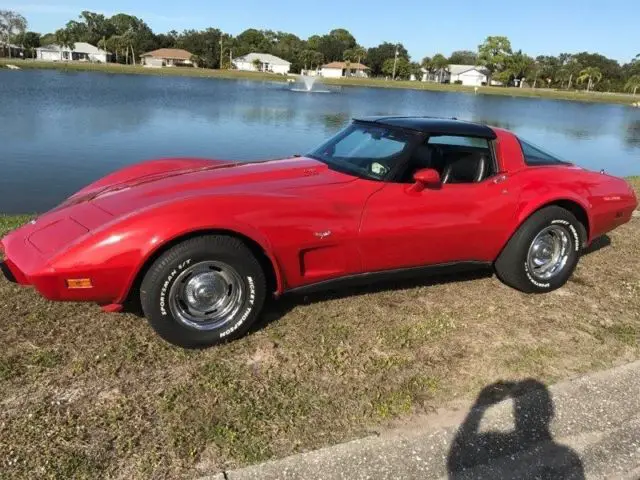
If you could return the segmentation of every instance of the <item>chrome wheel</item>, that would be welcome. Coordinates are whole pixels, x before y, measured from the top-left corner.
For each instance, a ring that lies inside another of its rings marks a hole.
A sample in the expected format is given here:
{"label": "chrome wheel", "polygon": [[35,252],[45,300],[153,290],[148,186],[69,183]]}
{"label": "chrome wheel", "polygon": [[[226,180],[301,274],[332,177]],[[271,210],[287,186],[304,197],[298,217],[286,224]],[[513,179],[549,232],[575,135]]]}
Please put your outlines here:
{"label": "chrome wheel", "polygon": [[237,313],[246,299],[246,295],[243,280],[234,268],[227,264],[219,261],[208,261],[197,263],[183,270],[172,285],[169,294],[169,307],[175,319],[186,326],[200,330],[210,330],[218,328],[231,320]]}
{"label": "chrome wheel", "polygon": [[571,250],[570,232],[565,227],[558,225],[551,225],[542,230],[534,239],[529,248],[527,258],[527,264],[530,274],[539,280],[548,280],[554,277],[562,271],[567,263]]}

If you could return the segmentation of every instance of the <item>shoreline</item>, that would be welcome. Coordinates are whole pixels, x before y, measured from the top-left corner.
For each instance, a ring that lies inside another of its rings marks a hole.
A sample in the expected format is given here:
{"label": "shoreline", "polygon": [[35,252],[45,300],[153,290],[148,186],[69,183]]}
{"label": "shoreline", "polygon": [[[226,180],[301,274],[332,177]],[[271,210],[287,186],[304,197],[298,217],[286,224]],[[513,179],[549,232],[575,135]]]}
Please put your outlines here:
{"label": "shoreline", "polygon": [[[587,103],[605,103],[631,106],[640,101],[640,95],[634,96],[630,94],[557,90],[508,87],[478,87],[477,93],[474,87],[458,85],[404,80],[395,81],[373,78],[345,78],[341,79],[322,79],[324,84],[334,86],[373,88],[389,88],[474,94],[548,99],[554,100],[577,101]],[[115,64],[102,64],[59,62],[47,62],[1,58],[0,67],[12,64],[24,69],[57,70],[68,72],[95,72],[115,74],[170,76],[279,82],[284,83],[289,79],[296,79],[295,75],[286,76],[266,73],[231,70],[216,70],[200,68],[151,68],[139,66]]]}

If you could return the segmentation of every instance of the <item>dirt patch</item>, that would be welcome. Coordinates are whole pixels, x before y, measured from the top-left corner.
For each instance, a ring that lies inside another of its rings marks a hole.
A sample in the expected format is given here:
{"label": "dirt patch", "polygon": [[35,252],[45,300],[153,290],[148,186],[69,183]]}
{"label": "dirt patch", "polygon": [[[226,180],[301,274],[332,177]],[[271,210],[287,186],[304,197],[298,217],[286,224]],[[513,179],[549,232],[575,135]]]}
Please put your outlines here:
{"label": "dirt patch", "polygon": [[[344,441],[408,421],[413,415],[431,412],[445,404],[472,398],[481,387],[497,380],[533,377],[549,382],[640,358],[640,270],[636,267],[640,251],[640,219],[635,220],[613,232],[603,246],[583,257],[572,282],[557,293],[538,296],[524,295],[503,285],[493,276],[476,275],[441,278],[427,282],[383,285],[351,291],[348,296],[327,294],[302,300],[285,299],[274,304],[265,317],[270,320],[244,339],[209,350],[186,351],[171,347],[156,337],[143,319],[130,315],[109,315],[90,305],[48,303],[33,292],[0,280],[0,468],[4,478],[188,477],[213,469],[236,467]],[[0,216],[0,230],[11,228],[23,220]]]}

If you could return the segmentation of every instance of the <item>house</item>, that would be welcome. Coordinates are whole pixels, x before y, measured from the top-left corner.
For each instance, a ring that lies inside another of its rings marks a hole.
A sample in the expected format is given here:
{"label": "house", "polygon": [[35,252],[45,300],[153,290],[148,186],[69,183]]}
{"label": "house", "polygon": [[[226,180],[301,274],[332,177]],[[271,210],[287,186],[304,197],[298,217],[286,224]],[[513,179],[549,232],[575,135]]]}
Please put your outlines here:
{"label": "house", "polygon": [[68,46],[63,46],[54,44],[42,47],[36,48],[36,59],[47,61],[83,61],[105,63],[109,61],[110,57],[109,53],[86,42],[75,42],[72,47]]}
{"label": "house", "polygon": [[183,49],[171,48],[163,48],[148,52],[141,55],[141,62],[143,66],[152,67],[157,67],[192,66],[197,67],[197,63],[192,60],[193,54]]}
{"label": "house", "polygon": [[285,75],[289,73],[291,63],[274,55],[262,53],[250,53],[246,55],[238,57],[232,61],[237,70],[271,72]]}
{"label": "house", "polygon": [[486,85],[488,81],[489,72],[485,67],[472,65],[457,65],[453,64],[448,66],[449,83],[462,82],[462,85],[475,86],[479,86]]}
{"label": "house", "polygon": [[450,78],[448,68],[444,68],[436,70],[428,70],[424,68],[421,68],[421,81],[426,82],[430,82],[447,83]]}
{"label": "house", "polygon": [[0,57],[25,58],[25,52],[24,48],[14,44],[9,44],[0,41]]}
{"label": "house", "polygon": [[326,64],[321,67],[321,75],[326,78],[336,78],[352,76],[361,77],[368,77],[367,71],[370,68],[358,62],[336,62],[338,61]]}

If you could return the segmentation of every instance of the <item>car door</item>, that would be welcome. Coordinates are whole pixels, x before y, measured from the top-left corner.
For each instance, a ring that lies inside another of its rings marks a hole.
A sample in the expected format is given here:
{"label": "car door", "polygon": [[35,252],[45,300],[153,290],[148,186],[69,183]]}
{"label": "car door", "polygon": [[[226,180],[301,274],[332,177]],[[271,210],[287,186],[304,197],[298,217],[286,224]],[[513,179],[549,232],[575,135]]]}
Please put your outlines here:
{"label": "car door", "polygon": [[508,175],[497,173],[495,167],[488,177],[478,183],[453,183],[417,191],[408,183],[389,183],[371,196],[364,207],[359,234],[359,246],[362,258],[363,268],[366,272],[468,261],[492,262],[501,250],[505,232],[516,210],[517,192],[512,190]]}

